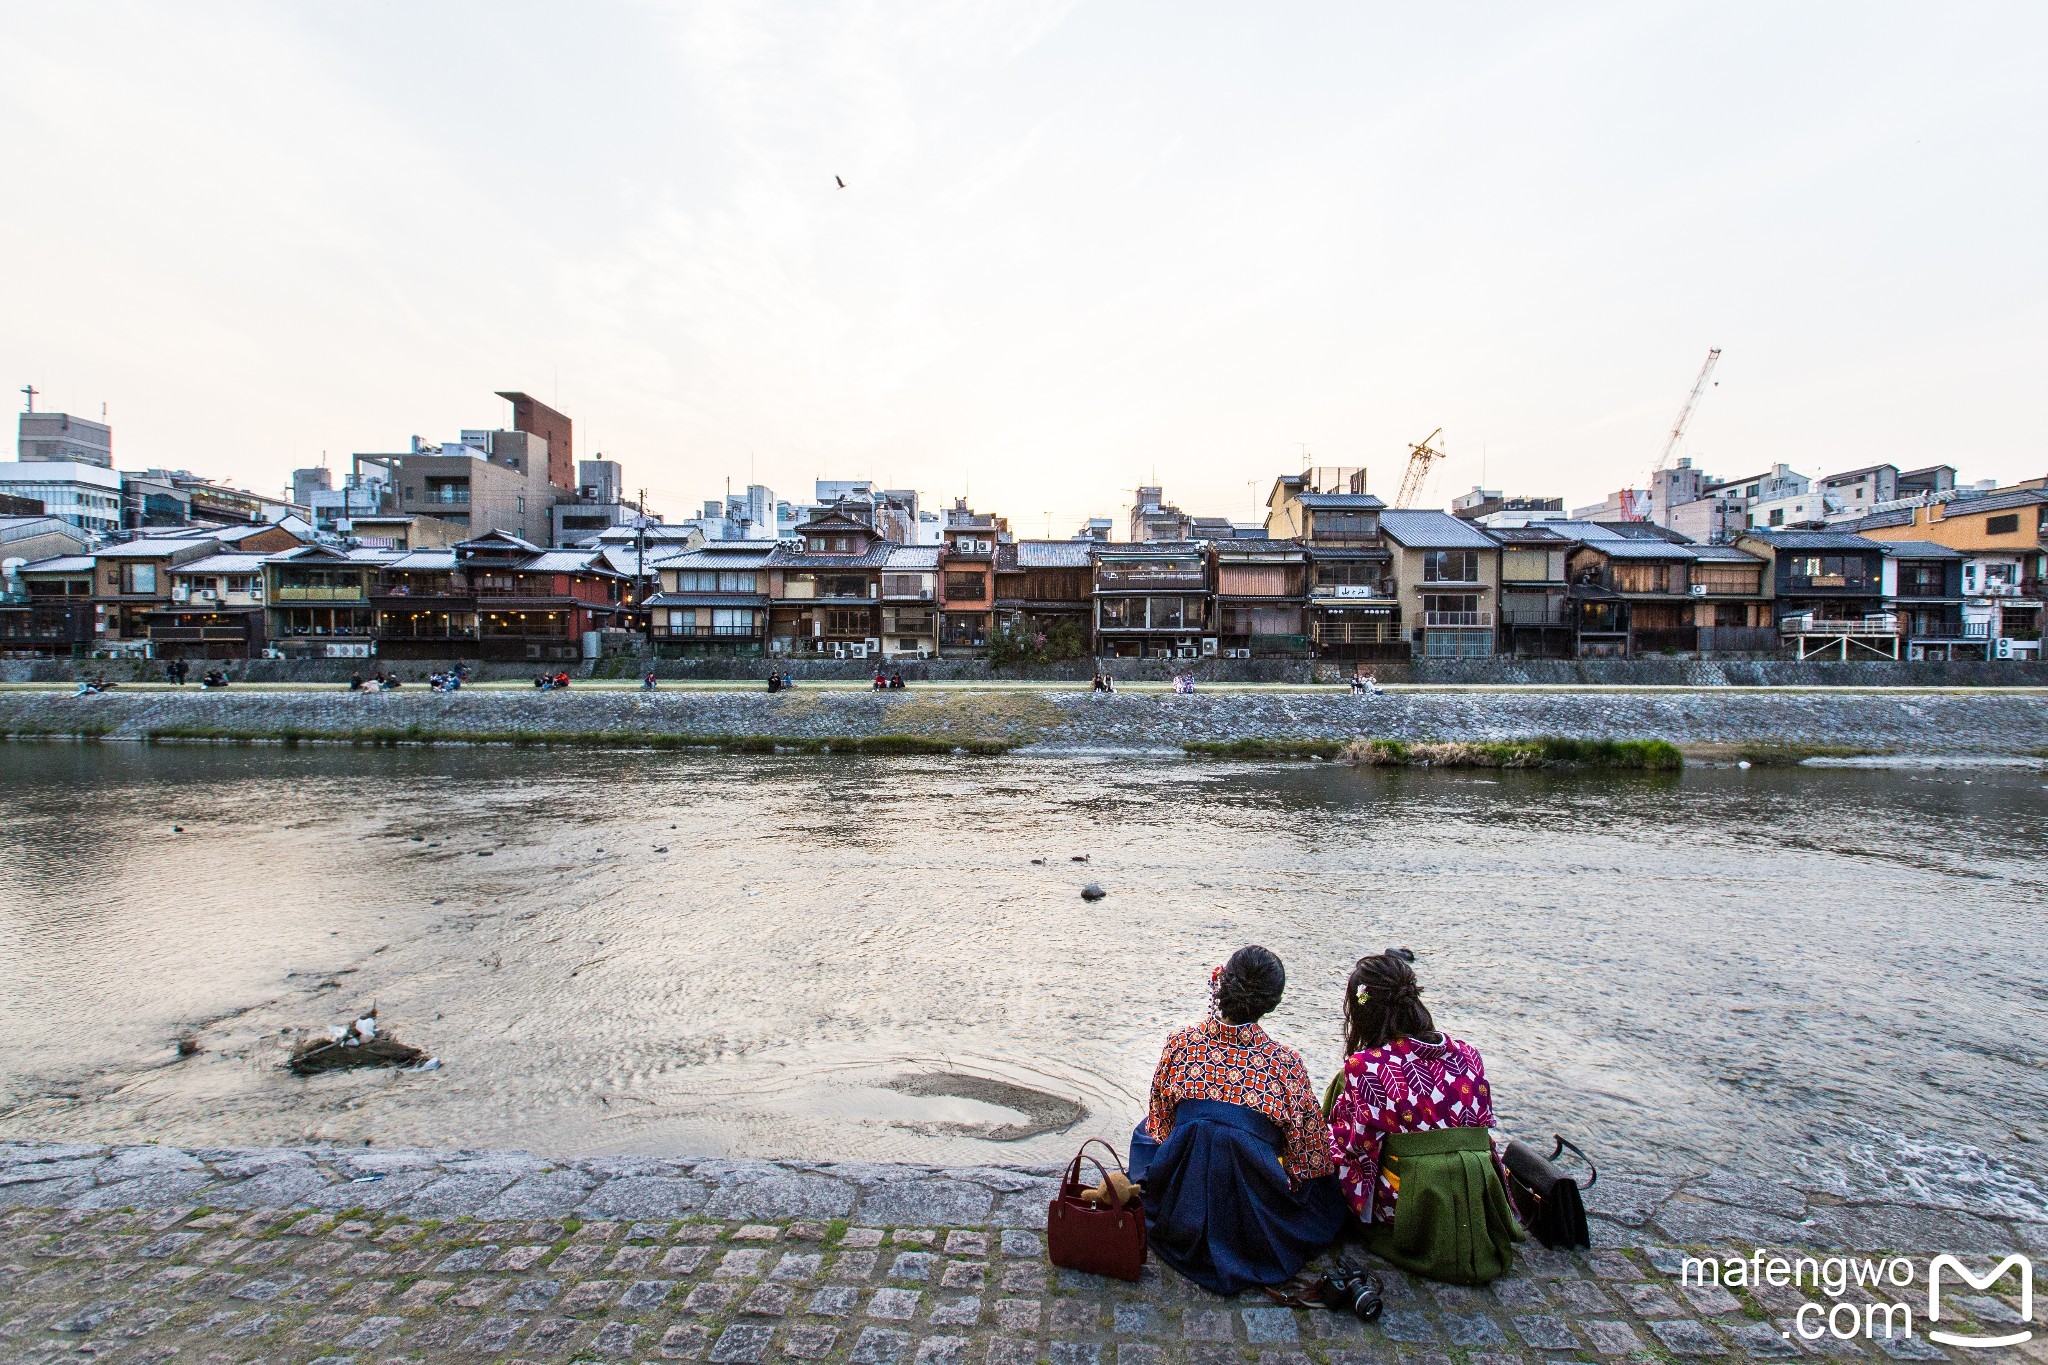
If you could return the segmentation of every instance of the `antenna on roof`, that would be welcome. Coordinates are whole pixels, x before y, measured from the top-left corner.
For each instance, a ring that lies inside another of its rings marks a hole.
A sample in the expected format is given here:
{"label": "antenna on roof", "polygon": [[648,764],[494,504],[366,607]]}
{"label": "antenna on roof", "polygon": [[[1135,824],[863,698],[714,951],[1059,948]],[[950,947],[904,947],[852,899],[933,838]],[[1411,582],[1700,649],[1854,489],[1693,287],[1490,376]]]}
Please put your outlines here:
{"label": "antenna on roof", "polygon": [[27,405],[25,411],[30,414],[34,413],[33,403],[38,391],[32,383],[19,390],[27,396]]}

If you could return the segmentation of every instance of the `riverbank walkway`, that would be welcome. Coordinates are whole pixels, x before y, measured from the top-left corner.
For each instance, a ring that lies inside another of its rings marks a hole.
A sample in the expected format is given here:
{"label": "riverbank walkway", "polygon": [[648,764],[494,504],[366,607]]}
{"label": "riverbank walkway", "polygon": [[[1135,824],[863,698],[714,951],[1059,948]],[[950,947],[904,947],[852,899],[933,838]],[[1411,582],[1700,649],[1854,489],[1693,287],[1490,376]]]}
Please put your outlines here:
{"label": "riverbank walkway", "polygon": [[[522,1154],[333,1148],[238,1150],[0,1142],[0,1361],[287,1362],[686,1360],[728,1365],[1502,1365],[1540,1361],[1844,1358],[2048,1360],[2040,1294],[2033,1342],[1996,1353],[1945,1348],[1926,1338],[1926,1284],[1877,1291],[1912,1310],[1913,1335],[1875,1341],[1796,1341],[1801,1305],[1870,1304],[1869,1290],[1733,1289],[1680,1282],[1687,1252],[1748,1256],[1755,1250],[1881,1253],[1957,1253],[1980,1272],[1993,1255],[2048,1252],[2048,1225],[1896,1203],[1854,1203],[1817,1191],[1708,1173],[1681,1180],[1604,1176],[1593,1193],[1595,1249],[1568,1254],[1526,1246],[1512,1275],[1480,1291],[1425,1283],[1387,1269],[1388,1309],[1374,1325],[1330,1312],[1277,1308],[1257,1294],[1220,1299],[1153,1265],[1133,1285],[1050,1267],[1041,1230],[1053,1177],[1043,1170],[632,1158],[550,1161]],[[1984,1335],[2018,1331],[2016,1276],[1986,1292],[1953,1285],[1941,1327]]]}

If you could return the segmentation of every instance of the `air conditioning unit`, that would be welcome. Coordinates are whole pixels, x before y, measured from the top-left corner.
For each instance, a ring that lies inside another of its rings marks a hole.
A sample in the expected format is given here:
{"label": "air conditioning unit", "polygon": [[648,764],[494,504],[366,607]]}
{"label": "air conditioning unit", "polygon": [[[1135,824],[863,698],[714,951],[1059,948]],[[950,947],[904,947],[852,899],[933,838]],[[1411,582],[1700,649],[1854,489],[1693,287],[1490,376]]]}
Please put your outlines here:
{"label": "air conditioning unit", "polygon": [[879,638],[869,637],[865,642],[866,648],[872,653],[880,654],[882,648],[882,642]]}
{"label": "air conditioning unit", "polygon": [[1252,651],[1248,648],[1234,648],[1223,651],[1224,657],[1235,659],[1248,659],[1252,657]]}
{"label": "air conditioning unit", "polygon": [[2011,660],[2014,656],[2014,640],[2010,637],[1999,637],[1995,643],[1995,658],[2002,660]]}
{"label": "air conditioning unit", "polygon": [[1218,639],[1214,637],[1206,637],[1202,640],[1201,649],[1202,655],[1206,657],[1216,657],[1219,645]]}
{"label": "air conditioning unit", "polygon": [[841,644],[834,644],[832,647],[832,654],[835,659],[844,660],[847,656],[847,650],[845,645]]}
{"label": "air conditioning unit", "polygon": [[931,601],[933,595],[931,590],[927,588],[919,591],[918,598],[921,601]]}
{"label": "air conditioning unit", "polygon": [[1707,586],[1703,584],[1694,584],[1689,587],[1690,594],[1695,597],[1705,597],[1708,591]]}
{"label": "air conditioning unit", "polygon": [[865,659],[869,657],[869,645],[864,642],[845,647],[853,659]]}
{"label": "air conditioning unit", "polygon": [[929,647],[921,644],[916,649],[916,657],[922,661],[931,657]]}

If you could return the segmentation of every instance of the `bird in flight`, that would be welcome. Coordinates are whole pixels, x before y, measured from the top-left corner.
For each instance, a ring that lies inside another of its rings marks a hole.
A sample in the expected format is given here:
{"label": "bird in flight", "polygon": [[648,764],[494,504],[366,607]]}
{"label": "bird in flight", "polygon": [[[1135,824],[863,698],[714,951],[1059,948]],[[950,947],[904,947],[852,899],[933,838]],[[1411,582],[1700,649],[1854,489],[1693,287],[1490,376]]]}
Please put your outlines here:
{"label": "bird in flight", "polygon": [[847,187],[845,181],[840,177],[835,174],[835,180],[839,189],[843,189]]}

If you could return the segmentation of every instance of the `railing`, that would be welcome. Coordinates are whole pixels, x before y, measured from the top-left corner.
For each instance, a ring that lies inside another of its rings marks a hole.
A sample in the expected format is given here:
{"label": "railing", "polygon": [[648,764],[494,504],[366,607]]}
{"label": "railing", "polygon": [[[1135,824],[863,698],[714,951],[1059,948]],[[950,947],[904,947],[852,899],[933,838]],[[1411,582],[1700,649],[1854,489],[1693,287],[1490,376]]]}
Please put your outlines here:
{"label": "railing", "polygon": [[454,505],[467,506],[471,500],[468,490],[429,490],[425,495],[417,500],[422,503],[436,505]]}
{"label": "railing", "polygon": [[478,600],[504,599],[569,598],[573,595],[569,590],[558,590],[551,582],[545,583],[521,581],[508,584],[483,582],[473,583],[471,591]]}
{"label": "railing", "polygon": [[1636,652],[1695,652],[1698,647],[1698,631],[1695,626],[1636,629],[1630,632],[1631,649]]}
{"label": "railing", "polygon": [[272,598],[276,602],[359,602],[365,599],[365,591],[360,587],[329,587],[290,585],[278,586]]}
{"label": "railing", "polygon": [[1341,619],[1322,620],[1314,623],[1313,638],[1319,645],[1343,645],[1389,643],[1403,640],[1400,624],[1390,617],[1364,621],[1356,621]]}
{"label": "railing", "polygon": [[756,627],[748,626],[715,625],[708,627],[686,626],[655,626],[652,637],[656,640],[747,639],[757,638],[761,632]]}
{"label": "railing", "polygon": [[1908,617],[1906,635],[1913,639],[1943,639],[1986,640],[1990,638],[1989,622],[1973,622],[1951,617],[1929,621],[1916,621]]}
{"label": "railing", "polygon": [[242,642],[248,638],[247,630],[237,627],[150,627],[147,633],[149,640],[163,642]]}
{"label": "railing", "polygon": [[1780,624],[1781,634],[1865,636],[1896,635],[1899,629],[1896,616],[1886,614],[1848,620],[1821,619],[1810,616],[1787,617]]}
{"label": "railing", "polygon": [[1097,570],[1094,581],[1097,591],[1177,591],[1200,592],[1208,590],[1206,572],[1195,570],[1181,572],[1121,570],[1104,567]]}
{"label": "railing", "polygon": [[1539,608],[1503,608],[1500,614],[1502,624],[1510,626],[1561,626],[1565,624],[1563,604]]}
{"label": "railing", "polygon": [[1424,611],[1424,626],[1429,627],[1459,627],[1490,628],[1495,620],[1492,611]]}
{"label": "railing", "polygon": [[1844,575],[1823,575],[1814,577],[1792,576],[1787,579],[1785,593],[1795,594],[1816,591],[1845,591],[1851,593],[1875,593],[1877,587],[1867,579],[1860,577],[1851,578]]}
{"label": "railing", "polygon": [[1302,655],[1311,652],[1311,643],[1308,635],[1291,633],[1281,634],[1262,634],[1256,633],[1246,637],[1248,646],[1254,654],[1273,654]]}

